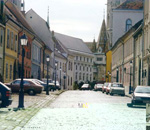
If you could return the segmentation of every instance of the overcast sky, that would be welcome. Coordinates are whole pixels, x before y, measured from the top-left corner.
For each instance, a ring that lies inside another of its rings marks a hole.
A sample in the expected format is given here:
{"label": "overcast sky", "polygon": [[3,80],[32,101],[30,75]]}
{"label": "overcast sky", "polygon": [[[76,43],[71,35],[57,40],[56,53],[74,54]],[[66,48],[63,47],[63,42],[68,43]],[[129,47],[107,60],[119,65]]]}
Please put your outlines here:
{"label": "overcast sky", "polygon": [[47,20],[47,16],[48,8],[49,5],[50,28],[56,32],[60,33],[79,38],[83,39],[85,42],[89,41],[93,41],[94,35],[97,42],[99,32],[101,27],[102,22],[104,15],[104,8],[106,13],[106,6],[107,0],[25,0],[25,5],[26,11],[30,10],[31,8],[39,14],[43,19]]}

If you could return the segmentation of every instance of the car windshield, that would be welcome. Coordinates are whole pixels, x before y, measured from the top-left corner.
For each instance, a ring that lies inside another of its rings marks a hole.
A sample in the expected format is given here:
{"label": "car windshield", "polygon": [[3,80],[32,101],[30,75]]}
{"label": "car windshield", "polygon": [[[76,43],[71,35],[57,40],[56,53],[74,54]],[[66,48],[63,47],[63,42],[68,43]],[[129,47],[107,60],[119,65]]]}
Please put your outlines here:
{"label": "car windshield", "polygon": [[123,85],[121,84],[112,84],[112,87],[119,87],[123,88]]}
{"label": "car windshield", "polygon": [[136,93],[150,93],[150,87],[137,87],[135,90]]}
{"label": "car windshield", "polygon": [[97,84],[97,86],[103,86],[103,84]]}

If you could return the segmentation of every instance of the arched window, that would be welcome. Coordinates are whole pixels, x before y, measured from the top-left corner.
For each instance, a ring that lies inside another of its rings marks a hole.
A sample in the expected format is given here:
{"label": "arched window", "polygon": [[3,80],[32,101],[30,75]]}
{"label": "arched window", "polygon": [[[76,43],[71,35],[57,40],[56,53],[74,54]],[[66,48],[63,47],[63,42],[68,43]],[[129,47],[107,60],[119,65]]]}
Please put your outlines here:
{"label": "arched window", "polygon": [[128,31],[132,26],[132,20],[131,19],[127,19],[126,22],[126,31]]}

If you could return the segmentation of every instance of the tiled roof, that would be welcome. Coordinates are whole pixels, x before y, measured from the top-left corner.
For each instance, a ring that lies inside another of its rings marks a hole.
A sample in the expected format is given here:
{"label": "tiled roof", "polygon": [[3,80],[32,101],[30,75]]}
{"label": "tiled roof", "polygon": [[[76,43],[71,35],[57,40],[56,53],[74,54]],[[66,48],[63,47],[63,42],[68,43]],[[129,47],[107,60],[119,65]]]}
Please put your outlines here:
{"label": "tiled roof", "polygon": [[117,9],[128,9],[135,10],[139,10],[143,9],[143,0],[128,0],[126,1],[116,8]]}
{"label": "tiled roof", "polygon": [[6,6],[10,11],[16,18],[19,23],[21,24],[27,29],[31,32],[33,33],[33,31],[29,24],[28,23],[23,15],[17,7],[12,3],[8,1],[8,2],[5,3]]}
{"label": "tiled roof", "polygon": [[54,43],[52,39],[52,35],[51,31],[50,31],[46,21],[39,16],[36,12],[31,9],[31,10],[28,11],[25,16],[26,16],[26,19],[29,24],[32,28],[36,35],[45,43],[46,47],[47,47],[52,51],[54,51]]}
{"label": "tiled roof", "polygon": [[55,33],[55,37],[68,49],[82,52],[92,54],[92,53],[85,43],[83,42],[84,41],[78,38],[76,38],[62,34],[58,33]]}

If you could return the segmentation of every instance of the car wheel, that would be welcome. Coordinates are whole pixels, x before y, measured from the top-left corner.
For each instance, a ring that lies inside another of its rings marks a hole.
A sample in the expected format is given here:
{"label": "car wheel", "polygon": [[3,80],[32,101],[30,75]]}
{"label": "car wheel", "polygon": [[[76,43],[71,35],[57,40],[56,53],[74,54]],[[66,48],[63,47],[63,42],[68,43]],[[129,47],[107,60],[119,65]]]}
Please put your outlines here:
{"label": "car wheel", "polygon": [[114,96],[112,95],[114,94],[110,93],[111,96]]}
{"label": "car wheel", "polygon": [[101,92],[104,93],[104,91]]}
{"label": "car wheel", "polygon": [[31,89],[32,90],[28,90],[28,94],[31,95],[35,95],[37,93],[35,91]]}

